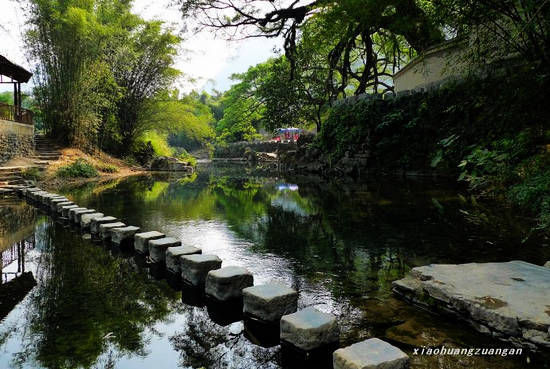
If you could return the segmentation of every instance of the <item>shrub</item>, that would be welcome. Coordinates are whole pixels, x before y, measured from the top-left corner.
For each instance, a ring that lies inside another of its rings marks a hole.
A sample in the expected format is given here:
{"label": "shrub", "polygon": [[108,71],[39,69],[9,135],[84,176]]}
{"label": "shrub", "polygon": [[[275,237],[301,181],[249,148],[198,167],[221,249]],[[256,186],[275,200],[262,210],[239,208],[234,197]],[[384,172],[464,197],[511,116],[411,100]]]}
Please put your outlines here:
{"label": "shrub", "polygon": [[93,165],[92,165],[83,159],[77,159],[76,161],[68,165],[60,167],[57,171],[57,175],[61,177],[68,178],[88,178],[97,177],[99,174]]}
{"label": "shrub", "polygon": [[98,164],[94,167],[101,172],[108,173],[117,173],[119,170],[119,168],[114,165],[108,164]]}
{"label": "shrub", "polygon": [[190,154],[185,150],[178,155],[178,159],[188,163],[193,166],[196,166],[196,162],[197,162],[196,158]]}
{"label": "shrub", "polygon": [[42,177],[43,173],[41,172],[39,168],[33,167],[29,167],[24,170],[22,174],[23,178],[31,180],[35,180],[35,181]]}

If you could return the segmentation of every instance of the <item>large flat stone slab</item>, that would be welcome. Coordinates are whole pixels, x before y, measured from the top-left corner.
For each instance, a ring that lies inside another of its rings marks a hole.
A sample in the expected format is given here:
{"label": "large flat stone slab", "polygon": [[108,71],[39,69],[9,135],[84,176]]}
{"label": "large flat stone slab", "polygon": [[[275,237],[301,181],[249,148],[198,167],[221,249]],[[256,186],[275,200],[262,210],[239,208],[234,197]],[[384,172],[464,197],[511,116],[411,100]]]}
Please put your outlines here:
{"label": "large flat stone slab", "polygon": [[337,319],[334,315],[321,312],[313,307],[309,307],[294,313],[282,316],[280,323],[280,339],[304,351],[310,351],[317,348],[330,345],[339,341],[339,337],[340,331]]}
{"label": "large flat stone slab", "polygon": [[487,333],[502,340],[534,348],[539,346],[550,347],[549,329],[550,325],[550,269],[521,261],[512,261],[500,263],[476,263],[453,265],[435,264],[414,268],[406,278],[393,282],[394,292],[419,305],[451,314],[470,323],[474,328],[483,333]]}
{"label": "large flat stone slab", "polygon": [[208,271],[205,288],[205,294],[219,301],[228,301],[242,298],[242,289],[253,286],[254,277],[246,268],[235,266],[229,266],[220,269]]}
{"label": "large flat stone slab", "polygon": [[388,343],[376,338],[372,338],[337,350],[333,353],[333,369],[403,369],[408,367],[409,358],[405,353],[398,348]]}
{"label": "large flat stone slab", "polygon": [[120,222],[114,222],[110,223],[104,223],[99,225],[99,233],[100,237],[102,240],[106,240],[110,239],[111,235],[111,234],[110,230],[114,228],[118,228],[127,226],[124,223]]}
{"label": "large flat stone slab", "polygon": [[202,250],[196,247],[188,245],[183,246],[169,247],[166,251],[165,262],[166,260],[166,269],[171,272],[178,275],[181,274],[180,257],[186,255],[201,254]]}
{"label": "large flat stone slab", "polygon": [[134,236],[134,245],[136,252],[143,254],[149,254],[149,241],[152,240],[163,238],[165,237],[165,234],[155,231],[151,231],[147,232],[136,233]]}
{"label": "large flat stone slab", "polygon": [[99,226],[102,224],[118,222],[118,219],[112,216],[103,216],[105,217],[92,218],[90,221],[90,233],[94,234],[98,234],[100,231]]}
{"label": "large flat stone slab", "polygon": [[117,245],[119,245],[133,241],[134,235],[139,232],[140,228],[135,226],[124,226],[126,227],[114,228],[110,229],[111,235],[111,242]]}
{"label": "large flat stone slab", "polygon": [[164,237],[156,239],[149,240],[149,254],[150,258],[153,263],[164,263],[166,259],[166,252],[169,247],[175,247],[181,245],[181,240],[171,237]]}
{"label": "large flat stone slab", "polygon": [[222,261],[218,256],[205,254],[196,254],[194,255],[190,255],[182,256],[180,260],[182,275],[182,281],[194,287],[203,287],[204,285],[209,271],[221,268]]}
{"label": "large flat stone slab", "polygon": [[243,303],[244,305],[243,312],[255,318],[268,322],[277,322],[282,316],[295,312],[297,308],[298,293],[293,289],[279,282],[272,282],[267,284],[250,287],[243,289]]}
{"label": "large flat stone slab", "polygon": [[104,214],[99,212],[94,212],[96,213],[83,214],[81,217],[80,226],[85,230],[89,229],[92,219],[104,217]]}

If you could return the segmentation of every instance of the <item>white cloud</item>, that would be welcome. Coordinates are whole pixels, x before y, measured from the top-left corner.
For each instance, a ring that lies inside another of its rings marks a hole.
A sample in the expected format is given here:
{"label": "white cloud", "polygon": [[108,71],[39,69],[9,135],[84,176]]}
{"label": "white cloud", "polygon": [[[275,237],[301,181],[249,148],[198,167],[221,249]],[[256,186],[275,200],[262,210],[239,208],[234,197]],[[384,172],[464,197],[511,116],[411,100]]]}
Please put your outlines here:
{"label": "white cloud", "polygon": [[[274,47],[280,47],[281,41],[277,40],[257,39],[250,39],[242,41],[228,41],[215,37],[214,32],[204,31],[198,34],[180,34],[185,39],[180,46],[180,52],[176,62],[176,67],[186,75],[178,83],[178,87],[183,91],[210,89],[226,90],[232,83],[229,78],[231,74],[243,72],[250,66],[263,61],[273,55],[272,51]],[[0,32],[0,53],[12,61],[30,69],[30,64],[25,55],[23,37],[25,30],[25,17],[23,11],[15,0],[0,0],[0,13],[2,17]],[[133,11],[148,20],[162,20],[176,32],[180,33],[184,28],[184,22],[178,9],[170,5],[170,0],[134,0]],[[3,86],[0,91],[12,87],[8,85]]]}

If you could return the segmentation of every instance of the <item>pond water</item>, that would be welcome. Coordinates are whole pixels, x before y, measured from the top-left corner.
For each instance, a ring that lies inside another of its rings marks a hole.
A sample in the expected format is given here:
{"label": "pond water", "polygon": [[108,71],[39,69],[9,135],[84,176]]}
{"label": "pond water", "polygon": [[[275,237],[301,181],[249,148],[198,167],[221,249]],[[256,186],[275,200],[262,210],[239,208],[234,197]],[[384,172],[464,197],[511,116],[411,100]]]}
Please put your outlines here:
{"label": "pond water", "polygon": [[[459,322],[426,313],[391,296],[391,282],[404,276],[412,267],[433,263],[451,263],[520,260],[541,264],[550,259],[550,250],[545,239],[525,238],[527,221],[514,214],[487,204],[479,204],[449,184],[428,181],[387,179],[363,183],[328,183],[315,178],[262,176],[238,167],[203,166],[192,178],[146,176],[59,190],[79,204],[116,217],[143,230],[157,230],[219,256],[225,265],[245,266],[254,274],[255,284],[279,279],[299,291],[299,308],[313,306],[338,316],[342,328],[341,347],[373,336],[389,341],[411,354],[413,347],[511,347],[485,337]],[[17,199],[0,201],[0,249],[3,263],[0,302],[0,368],[303,368],[301,363],[287,360],[279,345],[270,344],[239,320],[232,322],[221,319],[216,312],[152,272],[137,257],[85,238],[76,230]],[[411,368],[500,368],[549,367],[544,356],[525,353],[518,357],[451,357],[411,356]]]}

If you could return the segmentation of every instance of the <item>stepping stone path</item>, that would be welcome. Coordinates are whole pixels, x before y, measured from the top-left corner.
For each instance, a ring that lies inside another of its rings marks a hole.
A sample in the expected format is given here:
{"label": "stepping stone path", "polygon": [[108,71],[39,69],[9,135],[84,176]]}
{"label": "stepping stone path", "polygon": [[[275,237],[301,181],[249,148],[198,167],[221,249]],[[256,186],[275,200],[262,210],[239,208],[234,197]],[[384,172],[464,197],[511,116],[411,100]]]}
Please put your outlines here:
{"label": "stepping stone path", "polygon": [[142,254],[149,254],[149,241],[157,239],[164,238],[165,236],[164,234],[156,231],[137,233],[134,236],[134,247],[136,251]]}
{"label": "stepping stone path", "polygon": [[205,283],[208,272],[220,268],[222,264],[222,260],[216,255],[200,254],[190,255],[182,256],[180,260],[182,275],[182,280],[186,283],[194,287],[203,287]]}
{"label": "stepping stone path", "polygon": [[268,322],[278,322],[282,316],[295,312],[297,308],[298,293],[293,289],[281,283],[276,282],[272,282],[267,284],[250,287],[243,289],[243,293],[244,313],[252,317]]}
{"label": "stepping stone path", "polygon": [[176,247],[169,247],[166,251],[166,269],[174,274],[181,275],[180,257],[186,255],[201,254],[202,250],[196,247],[192,246],[180,246]]}
{"label": "stepping stone path", "polygon": [[333,369],[403,369],[408,367],[409,359],[407,355],[398,348],[386,342],[376,338],[372,338],[337,350],[333,353]]}
{"label": "stepping stone path", "polygon": [[100,237],[102,240],[106,240],[110,239],[111,235],[110,230],[114,228],[118,228],[127,226],[124,223],[120,222],[115,222],[111,223],[107,223],[101,224],[99,226],[99,231]]}
{"label": "stepping stone path", "polygon": [[[116,218],[91,209],[80,207],[63,196],[46,192],[36,188],[21,186],[10,190],[46,206],[52,211],[59,213],[64,217],[77,224],[84,230],[90,229],[90,233],[84,233],[81,238],[88,240],[92,238],[91,233],[99,234],[102,240],[111,239],[112,243],[120,245],[124,241],[133,240],[135,251],[144,254],[149,253],[150,260],[155,263],[165,262],[167,271],[180,275],[184,282],[194,287],[203,288],[206,295],[217,302],[229,304],[233,301],[243,301],[243,312],[250,317],[269,323],[279,324],[281,342],[289,344],[311,356],[320,348],[326,352],[331,344],[337,344],[339,340],[339,327],[336,317],[311,307],[296,312],[297,308],[298,292],[276,281],[253,287],[254,277],[246,268],[235,266],[221,268],[222,261],[217,255],[203,255],[201,249],[191,246],[181,246],[181,241],[156,231],[140,232],[140,228],[135,226],[127,226]],[[333,355],[334,369],[365,369],[369,368],[398,369],[404,368],[408,363],[408,358],[402,351],[378,339],[370,339],[336,351]]]}
{"label": "stepping stone path", "polygon": [[114,228],[110,230],[111,234],[111,242],[117,245],[121,245],[122,243],[126,241],[133,240],[134,235],[138,232],[139,232],[140,228],[135,226],[125,226],[127,227],[115,228]]}
{"label": "stepping stone path", "polygon": [[322,312],[312,307],[308,307],[297,312],[282,316],[280,323],[280,339],[288,343],[301,350],[308,351],[339,342],[339,335],[340,331],[337,319],[334,315]]}
{"label": "stepping stone path", "polygon": [[93,234],[97,234],[101,231],[100,230],[99,226],[102,224],[111,223],[117,222],[119,220],[117,218],[110,216],[103,216],[105,217],[93,218],[91,219],[90,224],[90,232]]}
{"label": "stepping stone path", "polygon": [[242,289],[253,286],[253,276],[246,268],[235,266],[230,266],[219,269],[209,271],[207,275],[205,289],[205,294],[219,301],[228,301],[242,298]]}
{"label": "stepping stone path", "polygon": [[166,252],[169,247],[175,247],[181,245],[181,240],[171,237],[165,237],[163,238],[149,240],[149,255],[151,262],[156,263],[164,263],[166,259]]}

